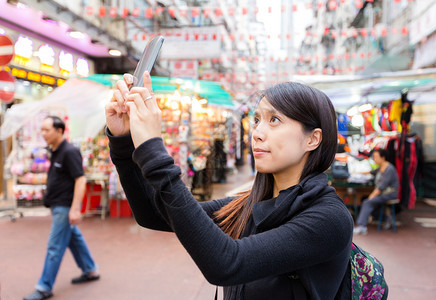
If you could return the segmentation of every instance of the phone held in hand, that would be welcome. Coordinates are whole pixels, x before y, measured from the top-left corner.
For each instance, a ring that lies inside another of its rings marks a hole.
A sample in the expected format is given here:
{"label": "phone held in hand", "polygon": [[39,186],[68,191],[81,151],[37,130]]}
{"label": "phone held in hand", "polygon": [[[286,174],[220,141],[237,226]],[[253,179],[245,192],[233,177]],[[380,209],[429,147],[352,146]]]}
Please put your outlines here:
{"label": "phone held in hand", "polygon": [[157,58],[161,48],[164,41],[164,36],[158,35],[149,41],[146,46],[143,52],[140,60],[137,65],[133,75],[133,83],[131,87],[134,87],[138,86],[142,87],[144,85],[143,78],[143,74],[147,71],[150,73]]}

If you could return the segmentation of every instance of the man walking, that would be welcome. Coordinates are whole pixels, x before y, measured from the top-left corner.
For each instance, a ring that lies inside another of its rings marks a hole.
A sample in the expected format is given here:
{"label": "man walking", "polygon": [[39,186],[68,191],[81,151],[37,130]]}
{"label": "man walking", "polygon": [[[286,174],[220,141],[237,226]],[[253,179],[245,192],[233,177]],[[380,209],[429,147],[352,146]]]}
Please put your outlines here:
{"label": "man walking", "polygon": [[51,164],[48,174],[44,204],[51,208],[52,218],[52,223],[42,275],[36,285],[36,290],[23,300],[39,300],[53,297],[52,288],[64,254],[67,247],[69,247],[77,264],[82,271],[82,275],[71,280],[73,284],[81,283],[99,279],[96,265],[80,231],[76,225],[81,221],[80,205],[86,189],[86,181],[82,165],[82,158],[79,150],[64,139],[65,124],[61,119],[55,116],[49,116],[42,122],[41,133],[51,150]]}

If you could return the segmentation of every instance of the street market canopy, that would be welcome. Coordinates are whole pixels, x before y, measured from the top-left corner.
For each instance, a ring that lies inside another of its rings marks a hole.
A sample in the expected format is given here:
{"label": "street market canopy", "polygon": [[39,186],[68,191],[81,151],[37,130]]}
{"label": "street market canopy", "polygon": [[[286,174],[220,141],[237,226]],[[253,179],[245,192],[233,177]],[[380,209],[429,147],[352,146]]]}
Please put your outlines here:
{"label": "street market canopy", "polygon": [[[152,84],[154,93],[174,93],[177,89],[182,93],[194,94],[199,96],[208,100],[208,105],[217,106],[223,106],[229,108],[233,108],[234,106],[232,99],[232,95],[224,89],[222,87],[220,83],[212,81],[196,80],[151,76]],[[115,87],[116,81],[122,80],[122,75],[96,74],[86,78],[98,82],[111,87]]]}
{"label": "street market canopy", "polygon": [[[4,122],[0,129],[0,140],[4,140],[11,136],[26,124],[27,120],[46,110],[50,111],[50,108],[64,108],[69,118],[70,132],[70,138],[73,140],[81,140],[95,137],[105,125],[104,107],[112,96],[113,90],[117,81],[122,79],[122,75],[115,75],[97,74],[84,78],[70,78],[61,86],[57,88],[42,100],[25,103],[15,104],[6,112]],[[208,100],[208,105],[222,106],[228,108],[233,108],[232,96],[216,82],[196,80],[190,80],[170,79],[167,77],[152,77],[152,81],[154,92],[159,93],[174,93],[178,88],[181,92],[195,94]]]}
{"label": "street market canopy", "polygon": [[3,140],[11,136],[26,124],[29,119],[44,111],[50,111],[50,109],[65,109],[69,119],[70,131],[70,138],[73,140],[80,140],[96,136],[102,129],[105,125],[105,116],[104,109],[105,105],[112,96],[112,91],[110,87],[96,82],[80,78],[70,78],[61,86],[57,88],[42,100],[12,105],[6,112],[4,122],[0,129],[0,139]]}
{"label": "street market canopy", "polygon": [[436,103],[436,69],[425,69],[421,70],[416,70],[397,72],[390,72],[375,74],[371,76],[324,76],[320,77],[314,76],[309,77],[297,76],[293,80],[310,85],[319,89],[328,95],[337,110],[346,109],[353,106],[367,103],[376,104],[384,103],[393,100],[399,99],[402,93],[407,91],[409,100],[415,101],[415,104]]}

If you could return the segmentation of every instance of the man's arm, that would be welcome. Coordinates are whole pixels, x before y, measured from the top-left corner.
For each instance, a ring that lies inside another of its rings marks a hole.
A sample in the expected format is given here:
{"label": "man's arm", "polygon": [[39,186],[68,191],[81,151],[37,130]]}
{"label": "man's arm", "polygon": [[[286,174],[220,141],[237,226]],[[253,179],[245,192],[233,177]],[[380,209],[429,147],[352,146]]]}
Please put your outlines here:
{"label": "man's arm", "polygon": [[85,193],[86,187],[86,178],[83,174],[82,176],[80,176],[75,179],[74,194],[72,203],[69,215],[70,223],[71,224],[77,224],[79,223],[81,219],[80,206]]}

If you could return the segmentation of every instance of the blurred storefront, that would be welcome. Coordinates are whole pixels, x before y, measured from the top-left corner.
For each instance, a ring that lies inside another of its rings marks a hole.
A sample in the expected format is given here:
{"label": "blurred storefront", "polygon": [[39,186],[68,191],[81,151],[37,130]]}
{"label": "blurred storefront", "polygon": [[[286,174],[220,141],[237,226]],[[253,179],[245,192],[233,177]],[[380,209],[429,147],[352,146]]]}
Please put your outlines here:
{"label": "blurred storefront", "polygon": [[[111,95],[110,89],[99,84],[83,79],[71,78],[40,100],[29,101],[12,105],[6,112],[0,135],[2,142],[11,141],[11,148],[4,165],[4,176],[9,184],[8,196],[16,201],[16,206],[27,207],[41,206],[47,176],[47,172],[50,165],[45,141],[41,138],[40,127],[43,119],[49,115],[56,115],[65,121],[66,125],[65,135],[67,139],[80,148],[85,159],[84,164],[90,181],[105,179],[104,174],[109,171],[105,168],[109,161],[106,140],[98,139],[98,134],[104,126],[104,105]],[[106,160],[106,164],[98,163]],[[89,157],[96,158],[89,161]]]}
{"label": "blurred storefront", "polygon": [[14,103],[18,103],[39,100],[45,97],[55,88],[63,84],[70,76],[88,76],[94,73],[94,63],[85,55],[60,44],[55,41],[48,40],[19,28],[11,24],[0,23],[0,30],[14,42],[14,57],[10,64],[1,68],[9,72],[16,78],[15,97]]}
{"label": "blurred storefront", "polygon": [[[177,165],[181,167],[183,180],[199,200],[207,200],[211,195],[212,182],[225,182],[227,169],[234,169],[235,159],[236,127],[233,110],[234,106],[231,95],[216,82],[185,79],[171,79],[167,77],[152,77],[153,89],[160,107],[163,113],[162,136],[168,152],[172,155]],[[112,87],[121,76],[114,75],[102,75],[98,74],[88,78]]]}
{"label": "blurred storefront", "polygon": [[[14,89],[14,97],[10,104],[3,107],[2,116],[3,119],[6,109],[21,103],[37,103],[46,97],[58,87],[62,85],[70,76],[87,76],[93,73],[93,63],[85,55],[44,38],[24,29],[1,21],[0,26],[1,34],[6,35],[14,43],[14,57],[8,65],[0,66],[0,70],[8,72],[15,78]],[[45,144],[38,135],[41,118],[28,119],[29,115],[25,115],[23,120],[28,120],[27,125],[18,130],[12,139],[6,139],[2,141],[2,149],[5,153],[2,157],[2,165],[6,164],[4,157],[9,156],[11,149],[21,149],[17,155],[24,160],[32,161],[30,165],[38,161],[38,169],[33,172],[25,172],[26,176],[21,178],[22,189],[16,190],[16,194],[24,194],[28,197],[41,199],[45,181],[45,174],[42,169],[43,162],[39,162],[39,156],[43,155],[41,151],[35,150]],[[68,123],[68,114],[61,108],[50,110],[50,113],[60,116]],[[2,133],[5,129],[2,124]],[[6,184],[6,180],[1,181]]]}
{"label": "blurred storefront", "polygon": [[[88,182],[88,188],[82,208],[82,213],[99,213],[104,217],[109,209],[112,216],[120,215],[112,211],[117,210],[128,214],[127,203],[119,184],[115,170],[110,160],[108,142],[104,132],[105,121],[104,106],[110,98],[116,81],[122,79],[121,75],[92,75],[85,78],[71,78],[60,87],[41,100],[16,104],[9,109],[0,136],[1,140],[12,139],[12,150],[5,164],[6,174],[12,184],[12,194],[17,202],[17,206],[33,207],[42,205],[42,197],[45,187],[46,175],[49,165],[45,144],[40,135],[39,125],[47,115],[58,115],[66,121],[68,130],[65,136],[82,151],[83,164]],[[152,77],[154,91],[163,113],[162,135],[168,151],[182,170],[182,178],[199,201],[209,199],[212,193],[212,182],[225,182],[228,169],[234,167],[236,126],[233,120],[233,103],[231,95],[220,87],[218,83],[193,80],[171,79],[164,77]]]}
{"label": "blurred storefront", "polygon": [[[436,69],[425,69],[427,70],[380,73],[371,78],[361,77],[345,80],[331,79],[331,81],[319,81],[311,84],[321,89],[330,97],[338,114],[338,130],[343,138],[342,152],[339,156],[339,161],[348,163],[347,181],[352,182],[364,182],[369,179],[361,173],[371,170],[371,162],[369,158],[373,149],[380,148],[388,150],[390,154],[389,161],[395,165],[403,188],[399,196],[402,206],[409,209],[413,209],[417,199],[421,197],[434,197],[435,191],[432,181],[436,160],[436,144],[434,140],[434,133],[436,129],[436,123],[433,117],[436,107]],[[345,145],[348,151],[343,150]]]}

